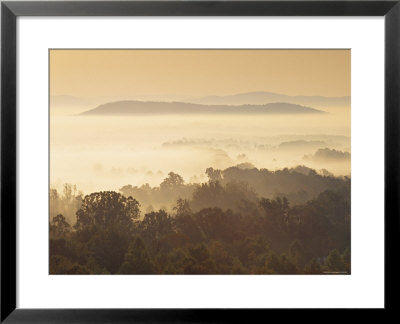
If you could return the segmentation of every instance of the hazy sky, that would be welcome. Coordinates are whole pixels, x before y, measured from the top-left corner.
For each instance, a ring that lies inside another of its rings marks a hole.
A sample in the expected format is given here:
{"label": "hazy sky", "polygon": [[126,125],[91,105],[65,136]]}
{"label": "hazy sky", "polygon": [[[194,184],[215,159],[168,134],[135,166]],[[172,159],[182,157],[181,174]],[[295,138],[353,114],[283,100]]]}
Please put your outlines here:
{"label": "hazy sky", "polygon": [[210,95],[226,95],[254,91],[267,91],[292,95],[349,96],[350,92],[350,81],[351,63],[350,50],[50,50],[50,95],[70,95],[80,97],[115,96],[169,96],[198,97]]}

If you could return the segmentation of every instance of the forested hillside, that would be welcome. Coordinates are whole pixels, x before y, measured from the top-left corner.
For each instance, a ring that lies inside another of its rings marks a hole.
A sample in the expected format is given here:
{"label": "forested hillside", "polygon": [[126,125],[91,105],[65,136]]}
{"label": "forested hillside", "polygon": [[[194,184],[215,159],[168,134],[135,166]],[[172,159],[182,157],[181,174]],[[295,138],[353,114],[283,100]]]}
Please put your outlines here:
{"label": "forested hillside", "polygon": [[[234,167],[223,170],[207,169],[208,182],[200,184],[185,184],[182,177],[172,172],[158,187],[126,185],[119,192],[109,191],[96,192],[85,196],[67,184],[62,195],[53,189],[50,194],[50,274],[303,274],[350,273],[350,179],[317,174],[315,170],[304,167],[274,171]],[[152,206],[165,204],[165,207],[156,208]]]}

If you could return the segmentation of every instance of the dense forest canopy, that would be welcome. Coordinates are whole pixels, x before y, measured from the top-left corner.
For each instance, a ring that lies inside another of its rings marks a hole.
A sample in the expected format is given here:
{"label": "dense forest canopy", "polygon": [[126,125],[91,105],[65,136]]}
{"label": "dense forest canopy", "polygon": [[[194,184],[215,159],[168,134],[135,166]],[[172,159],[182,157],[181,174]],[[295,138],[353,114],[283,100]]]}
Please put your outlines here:
{"label": "dense forest canopy", "polygon": [[209,168],[205,171],[209,181],[200,184],[186,183],[178,173],[170,172],[158,187],[152,187],[146,184],[139,187],[130,185],[123,186],[119,191],[101,191],[85,195],[73,186],[66,184],[62,194],[50,189],[50,274],[299,274],[350,273],[350,192],[351,182],[348,177],[335,177],[327,172],[322,174],[304,166],[274,171],[246,166],[233,167],[222,170]]}

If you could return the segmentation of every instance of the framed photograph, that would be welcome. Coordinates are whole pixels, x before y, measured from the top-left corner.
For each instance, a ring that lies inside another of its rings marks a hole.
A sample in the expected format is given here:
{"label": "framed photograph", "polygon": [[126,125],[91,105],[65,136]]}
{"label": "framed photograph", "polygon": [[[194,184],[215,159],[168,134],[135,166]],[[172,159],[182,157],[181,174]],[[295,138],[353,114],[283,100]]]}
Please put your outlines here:
{"label": "framed photograph", "polygon": [[90,1],[2,1],[1,10],[1,320],[8,323],[33,322],[77,323],[96,322],[234,322],[275,309],[366,309],[395,310],[393,294],[398,284],[392,257],[397,254],[399,227],[399,109],[400,5],[398,1]]}

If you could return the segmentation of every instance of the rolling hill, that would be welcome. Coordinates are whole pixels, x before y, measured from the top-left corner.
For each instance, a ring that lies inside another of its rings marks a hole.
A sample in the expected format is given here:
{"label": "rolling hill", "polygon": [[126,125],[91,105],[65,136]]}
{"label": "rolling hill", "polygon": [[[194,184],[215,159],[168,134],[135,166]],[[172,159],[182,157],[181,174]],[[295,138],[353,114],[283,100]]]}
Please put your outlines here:
{"label": "rolling hill", "polygon": [[136,101],[131,100],[127,101],[120,101],[107,103],[90,110],[81,113],[81,115],[121,115],[144,114],[250,114],[322,114],[326,112],[309,107],[288,103],[272,103],[260,105],[252,105],[250,104],[234,106],[228,105],[208,105],[179,102],[164,102]]}
{"label": "rolling hill", "polygon": [[351,99],[349,96],[339,97],[309,96],[291,96],[283,94],[261,91],[257,92],[252,92],[223,96],[208,96],[190,100],[190,102],[195,103],[209,105],[232,105],[253,104],[257,105],[278,102],[282,102],[322,108],[327,108],[350,107]]}

